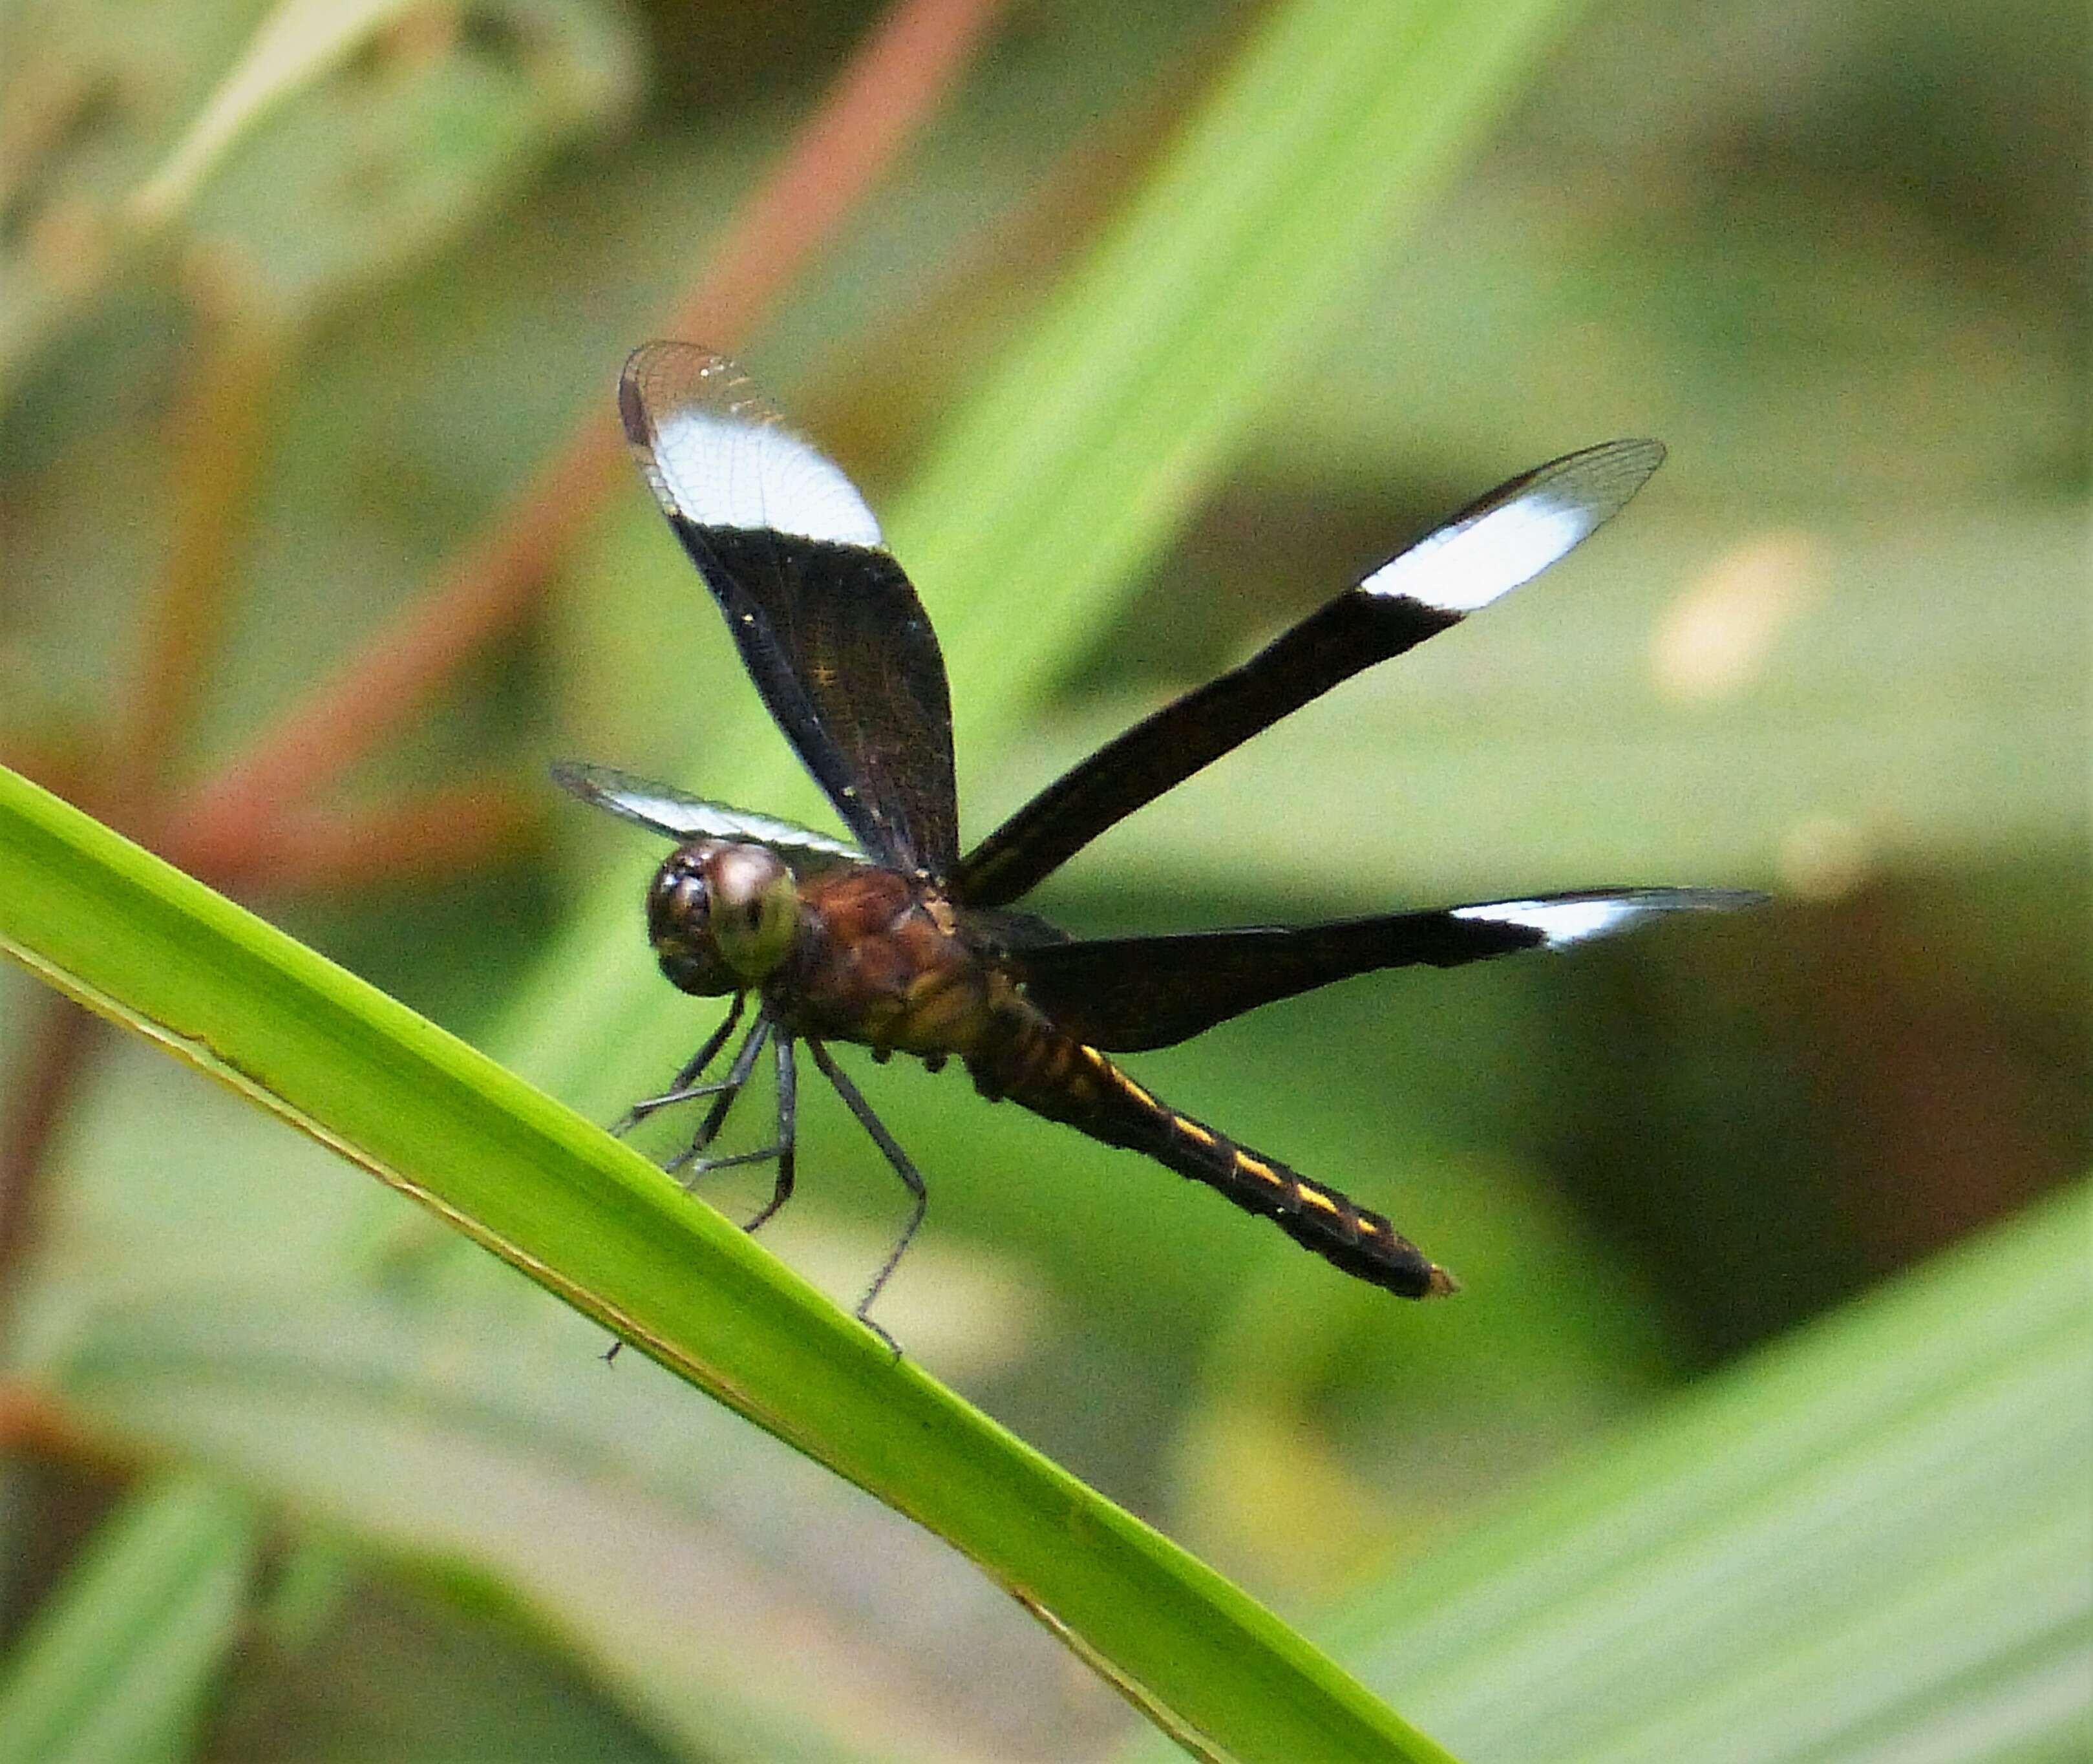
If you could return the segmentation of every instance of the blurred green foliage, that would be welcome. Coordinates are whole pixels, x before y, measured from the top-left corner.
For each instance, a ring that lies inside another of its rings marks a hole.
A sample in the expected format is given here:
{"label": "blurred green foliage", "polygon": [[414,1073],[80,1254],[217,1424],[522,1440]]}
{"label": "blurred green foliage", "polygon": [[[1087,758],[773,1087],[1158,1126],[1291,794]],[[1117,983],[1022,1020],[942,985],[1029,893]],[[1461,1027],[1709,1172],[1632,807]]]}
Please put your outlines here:
{"label": "blurred green foliage", "polygon": [[[1549,963],[1352,982],[1141,1064],[1167,1095],[1384,1207],[1468,1281],[1457,1305],[1396,1307],[1164,1175],[911,1070],[881,1073],[875,1101],[935,1184],[931,1224],[884,1315],[914,1354],[1046,1450],[1294,1611],[1381,1575],[1610,1427],[1664,1411],[1677,1386],[2020,1207],[2087,1165],[2083,55],[2056,8],[1904,4],[1610,8],[1584,13],[1453,189],[1388,249],[1306,353],[1269,364],[1255,432],[1157,566],[1121,582],[1051,696],[1010,686],[996,654],[1042,641],[1030,606],[970,612],[953,679],[968,830],[976,834],[1130,715],[1233,658],[1491,481],[1583,441],[1652,431],[1674,449],[1666,474],[1586,554],[1467,630],[1319,706],[1112,834],[1049,891],[1051,911],[1079,930],[1202,925],[1620,880],[1768,886],[1780,907]],[[1122,1713],[942,1550],[630,1357],[599,1376],[592,1333],[317,1152],[139,1051],[98,1058],[41,1180],[38,1243],[7,1352],[20,1389],[50,1388],[118,1457],[202,1461],[270,1497],[292,1563],[332,1562],[302,1622],[262,1627],[222,1698],[206,1752],[278,1755],[1090,1755]],[[136,625],[176,508],[169,415],[222,327],[271,327],[285,338],[261,483],[226,569],[242,584],[184,775],[201,777],[357,648],[607,389],[872,15],[532,3],[401,11],[346,61],[285,94],[168,228],[128,228],[119,202],[168,156],[264,9],[16,8],[0,100],[0,741],[63,774],[131,688]],[[882,505],[1118,210],[1253,21],[1249,11],[1077,3],[1013,12],[946,111],[744,353]],[[630,888],[652,853],[550,800],[542,761],[578,753],[817,817],[656,514],[631,493],[570,557],[550,612],[354,780],[361,797],[474,773],[544,794],[541,846],[457,878],[375,877],[348,895],[271,899],[270,914],[466,1034],[508,1037],[548,986],[651,986],[636,925],[620,973],[546,974],[583,884]],[[873,1155],[827,1096],[808,1096],[801,1194],[774,1246],[847,1297],[899,1214]],[[109,1492],[63,1453],[13,1477],[0,1506],[0,1636],[21,1632]],[[647,1029],[562,1089],[602,1113],[670,1070],[701,1025],[663,986]],[[28,1057],[33,988],[0,974],[0,1060]]]}

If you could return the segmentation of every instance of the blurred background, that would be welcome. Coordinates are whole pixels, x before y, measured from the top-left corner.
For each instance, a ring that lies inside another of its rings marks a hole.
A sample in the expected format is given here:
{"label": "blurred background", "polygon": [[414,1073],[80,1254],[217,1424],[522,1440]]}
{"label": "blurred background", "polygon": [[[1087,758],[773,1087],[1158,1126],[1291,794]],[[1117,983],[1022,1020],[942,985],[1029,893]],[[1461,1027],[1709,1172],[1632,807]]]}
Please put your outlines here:
{"label": "blurred background", "polygon": [[[2078,17],[2037,3],[1593,7],[1562,14],[1477,96],[1471,123],[1406,200],[1332,211],[1350,267],[1305,310],[1082,618],[1041,629],[1025,597],[956,607],[930,565],[979,514],[924,469],[984,385],[1022,401],[1021,350],[1281,7],[1170,4],[620,5],[595,0],[270,8],[231,2],[173,8],[45,4],[8,9],[0,72],[0,758],[141,839],[603,1120],[662,1082],[712,1021],[652,972],[638,904],[656,849],[552,789],[547,762],[583,756],[826,826],[735,664],[715,610],[606,431],[623,354],[657,333],[731,348],[864,488],[948,641],[969,839],[1126,722],[1234,661],[1492,483],[1560,452],[1623,433],[1661,436],[1670,463],[1623,518],[1554,574],[1424,651],[1350,684],[1107,835],[1029,903],[1085,934],[1287,921],[1620,882],[1758,886],[1776,904],[1550,959],[1353,982],[1131,1064],[1172,1102],[1384,1210],[1467,1283],[1458,1302],[1414,1308],[1346,1281],[1202,1190],[916,1068],[852,1067],[932,1183],[930,1217],[880,1311],[912,1357],[1294,1618],[1372,1585],[1701,1380],[2059,1189],[2087,1165],[2085,57]],[[1126,1731],[1127,1711],[962,1562],[630,1354],[604,1369],[596,1332],[351,1168],[11,972],[0,975],[1,1646],[91,1567],[135,1478],[166,1475],[253,1544],[210,1593],[225,1647],[183,1730],[208,1757],[1090,1757]],[[799,1198],[765,1241],[849,1303],[906,1211],[843,1110],[808,1087]],[[1134,409],[1168,426],[1169,364]]]}

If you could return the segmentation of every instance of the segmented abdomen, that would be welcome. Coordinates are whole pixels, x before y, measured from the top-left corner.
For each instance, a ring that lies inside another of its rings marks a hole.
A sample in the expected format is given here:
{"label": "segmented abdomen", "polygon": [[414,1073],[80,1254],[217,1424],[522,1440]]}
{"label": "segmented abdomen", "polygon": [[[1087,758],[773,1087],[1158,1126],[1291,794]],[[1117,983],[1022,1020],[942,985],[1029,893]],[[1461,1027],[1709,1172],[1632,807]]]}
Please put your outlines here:
{"label": "segmented abdomen", "polygon": [[991,1099],[1008,1097],[1042,1116],[1068,1125],[1105,1143],[1143,1153],[1182,1176],[1208,1185],[1248,1211],[1273,1220],[1288,1235],[1346,1272],[1405,1297],[1420,1298],[1453,1292],[1457,1283],[1382,1217],[1276,1160],[1251,1151],[1165,1103],[1123,1072],[1105,1055],[1060,1033],[1034,1009],[1020,1003],[1002,1012],[965,1061],[978,1089]]}

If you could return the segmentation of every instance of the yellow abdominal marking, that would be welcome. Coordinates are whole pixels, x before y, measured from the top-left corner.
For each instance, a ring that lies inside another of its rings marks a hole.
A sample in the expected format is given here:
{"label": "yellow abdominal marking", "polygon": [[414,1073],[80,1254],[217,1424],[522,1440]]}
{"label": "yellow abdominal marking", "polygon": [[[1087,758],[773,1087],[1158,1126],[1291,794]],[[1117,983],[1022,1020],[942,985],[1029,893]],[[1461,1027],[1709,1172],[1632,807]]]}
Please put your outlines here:
{"label": "yellow abdominal marking", "polygon": [[1327,1194],[1304,1182],[1298,1185],[1298,1192],[1302,1198],[1329,1213],[1335,1215],[1340,1211],[1337,1203]]}
{"label": "yellow abdominal marking", "polygon": [[1211,1148],[1217,1143],[1216,1136],[1198,1123],[1181,1116],[1175,1116],[1172,1122],[1180,1132],[1203,1146]]}
{"label": "yellow abdominal marking", "polygon": [[1158,1106],[1155,1097],[1123,1073],[1118,1073],[1117,1076],[1122,1091],[1146,1107],[1154,1108]]}
{"label": "yellow abdominal marking", "polygon": [[1286,1186],[1285,1183],[1270,1167],[1241,1151],[1235,1154],[1235,1161],[1239,1172],[1254,1177],[1276,1186]]}

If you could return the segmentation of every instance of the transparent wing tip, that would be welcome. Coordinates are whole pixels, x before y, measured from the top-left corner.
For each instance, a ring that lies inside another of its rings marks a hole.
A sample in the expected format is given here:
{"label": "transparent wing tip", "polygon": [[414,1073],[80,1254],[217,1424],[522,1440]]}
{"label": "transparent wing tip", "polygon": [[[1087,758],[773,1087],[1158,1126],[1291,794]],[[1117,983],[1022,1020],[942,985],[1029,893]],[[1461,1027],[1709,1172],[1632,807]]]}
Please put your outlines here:
{"label": "transparent wing tip", "polygon": [[1442,613],[1466,616],[1549,569],[1620,510],[1662,464],[1666,450],[1654,439],[1636,438],[1608,442],[1560,457],[1503,484],[1364,579],[1361,588],[1376,596],[1402,596]]}

